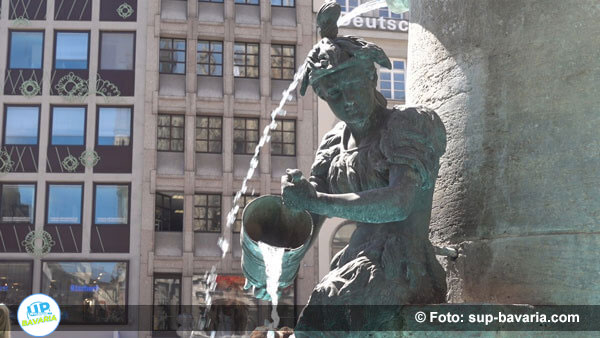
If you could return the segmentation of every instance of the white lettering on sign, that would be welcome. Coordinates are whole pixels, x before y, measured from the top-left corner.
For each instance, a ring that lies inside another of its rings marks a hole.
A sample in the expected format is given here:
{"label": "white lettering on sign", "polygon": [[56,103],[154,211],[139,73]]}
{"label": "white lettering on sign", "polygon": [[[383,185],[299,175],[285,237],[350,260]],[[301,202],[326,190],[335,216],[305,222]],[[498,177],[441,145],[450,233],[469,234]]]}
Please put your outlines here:
{"label": "white lettering on sign", "polygon": [[343,26],[349,26],[349,28],[363,28],[379,30],[390,31],[395,31],[408,32],[409,26],[409,20],[398,20],[381,17],[377,18],[371,17],[361,17],[359,16],[352,19],[349,23]]}

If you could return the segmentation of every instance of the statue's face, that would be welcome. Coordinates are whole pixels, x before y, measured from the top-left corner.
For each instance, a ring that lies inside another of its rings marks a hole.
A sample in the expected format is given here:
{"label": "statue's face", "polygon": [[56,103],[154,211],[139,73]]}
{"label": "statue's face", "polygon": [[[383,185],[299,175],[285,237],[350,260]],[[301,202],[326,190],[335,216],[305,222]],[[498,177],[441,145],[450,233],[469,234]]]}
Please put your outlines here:
{"label": "statue's face", "polygon": [[365,70],[355,66],[331,74],[319,79],[315,85],[315,90],[320,97],[327,102],[335,115],[341,120],[348,123],[363,123],[375,109],[376,105],[375,93],[376,81],[374,76],[369,76]]}

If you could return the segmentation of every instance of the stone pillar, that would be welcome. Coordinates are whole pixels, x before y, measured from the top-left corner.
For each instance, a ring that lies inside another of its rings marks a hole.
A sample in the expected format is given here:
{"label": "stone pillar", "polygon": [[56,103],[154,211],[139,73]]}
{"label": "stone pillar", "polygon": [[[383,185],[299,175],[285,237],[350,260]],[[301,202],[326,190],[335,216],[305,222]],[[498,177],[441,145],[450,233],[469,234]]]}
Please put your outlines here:
{"label": "stone pillar", "polygon": [[452,244],[461,248],[458,260],[447,262],[450,302],[555,304],[600,304],[600,298],[600,164],[600,6],[597,0],[564,1],[560,0],[412,0],[409,40],[408,103],[428,106],[436,110],[444,121],[448,134],[447,152],[443,158],[436,189],[430,237],[435,244]]}

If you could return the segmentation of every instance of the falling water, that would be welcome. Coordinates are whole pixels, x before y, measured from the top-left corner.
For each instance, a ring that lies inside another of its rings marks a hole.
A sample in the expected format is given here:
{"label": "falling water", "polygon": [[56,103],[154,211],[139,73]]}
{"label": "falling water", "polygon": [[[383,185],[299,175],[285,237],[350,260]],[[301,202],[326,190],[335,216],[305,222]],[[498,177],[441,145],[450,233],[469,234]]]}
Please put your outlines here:
{"label": "falling water", "polygon": [[267,337],[274,337],[274,331],[279,324],[280,318],[277,311],[278,299],[278,291],[279,281],[282,271],[283,256],[285,251],[285,248],[274,247],[262,242],[257,243],[262,254],[265,265],[265,273],[267,277],[266,284],[266,290],[271,298],[272,306],[271,317],[273,321],[269,326],[270,329]]}
{"label": "falling water", "polygon": [[[233,207],[229,212],[227,216],[225,231],[229,231],[235,221],[240,208],[239,202],[243,194],[247,193],[248,181],[252,178],[259,163],[259,153],[263,146],[271,140],[270,132],[277,127],[276,117],[287,114],[283,108],[286,102],[292,100],[292,94],[300,82],[307,66],[306,60],[294,75],[293,81],[283,93],[278,106],[271,113],[271,123],[265,127],[251,159],[249,169],[243,180],[241,188],[236,194],[233,201]],[[279,316],[277,312],[278,297],[277,292],[279,280],[282,269],[283,248],[276,248],[264,243],[258,242],[266,266],[267,286],[267,291],[272,301],[272,311],[271,315],[273,322],[269,325],[271,329],[276,329],[279,323]],[[388,6],[394,13],[408,12],[409,0],[373,0],[364,3],[355,8],[350,12],[343,15],[338,19],[337,26],[347,25],[353,18],[365,13]],[[196,327],[201,330],[209,324],[206,320],[212,304],[211,294],[216,288],[217,267],[220,263],[211,267],[210,273],[207,273],[205,278],[207,287],[205,294],[206,307]],[[219,236],[218,244],[222,252],[222,257],[225,257],[230,245],[226,238]],[[274,337],[274,331],[270,330],[267,337]],[[213,330],[211,336],[216,335]],[[195,335],[193,330],[191,336]]]}

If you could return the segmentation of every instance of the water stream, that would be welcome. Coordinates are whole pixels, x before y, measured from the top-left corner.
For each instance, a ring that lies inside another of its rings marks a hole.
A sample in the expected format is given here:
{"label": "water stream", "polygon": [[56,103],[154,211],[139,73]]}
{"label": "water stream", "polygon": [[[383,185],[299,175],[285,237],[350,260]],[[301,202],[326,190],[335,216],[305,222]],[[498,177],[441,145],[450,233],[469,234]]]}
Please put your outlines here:
{"label": "water stream", "polygon": [[[239,201],[248,189],[248,182],[253,176],[259,163],[259,154],[263,146],[270,141],[270,134],[277,126],[276,117],[285,116],[286,112],[283,108],[287,101],[291,101],[295,90],[300,82],[307,66],[305,61],[295,74],[293,80],[287,89],[283,91],[279,105],[271,113],[271,123],[265,127],[251,159],[249,169],[243,180],[241,188],[234,197],[233,206],[227,215],[225,231],[222,233],[229,233],[240,209]],[[267,282],[267,291],[271,298],[272,306],[271,316],[273,321],[269,326],[268,337],[274,337],[274,331],[277,327],[280,319],[277,312],[278,296],[277,291],[282,268],[282,260],[285,249],[273,247],[259,241],[259,247],[262,253],[266,268]],[[353,18],[371,11],[388,6],[393,12],[407,12],[409,0],[371,0],[358,6],[351,11],[342,15],[338,20],[338,27],[348,24]],[[206,274],[206,287],[205,295],[206,305],[203,314],[194,329],[202,331],[208,323],[207,318],[212,304],[211,295],[216,289],[217,270],[221,262],[211,267],[210,272]],[[223,259],[230,248],[230,242],[221,235],[218,240],[218,244],[222,252]],[[197,334],[192,330],[189,337],[193,337]],[[213,331],[210,337],[214,337],[216,333]]]}

